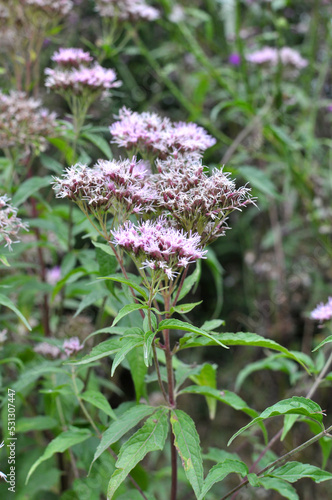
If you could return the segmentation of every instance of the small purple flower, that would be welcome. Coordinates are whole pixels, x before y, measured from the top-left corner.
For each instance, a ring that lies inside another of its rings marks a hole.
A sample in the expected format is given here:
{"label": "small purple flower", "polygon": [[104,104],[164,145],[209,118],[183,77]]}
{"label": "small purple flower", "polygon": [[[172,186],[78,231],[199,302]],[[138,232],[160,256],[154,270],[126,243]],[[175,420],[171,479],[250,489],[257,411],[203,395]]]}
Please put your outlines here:
{"label": "small purple flower", "polygon": [[102,17],[115,18],[121,21],[138,21],[140,20],[153,21],[160,17],[159,11],[145,3],[145,0],[96,0],[96,10]]}
{"label": "small purple flower", "polygon": [[[18,242],[17,235],[21,229],[28,230],[27,225],[22,223],[21,219],[17,217],[17,209],[9,204],[10,199],[5,195],[0,198],[0,241],[5,239],[6,245],[11,251],[11,246],[13,242]],[[16,241],[13,241],[15,237]]]}
{"label": "small purple flower", "polygon": [[80,48],[61,48],[56,52],[54,53],[51,59],[60,66],[67,67],[71,68],[72,66],[76,68],[82,65],[88,64],[93,61],[93,59],[89,52],[85,52]]}
{"label": "small purple flower", "polygon": [[321,323],[329,320],[332,319],[332,297],[330,297],[329,296],[327,304],[321,303],[311,312],[310,316],[312,319],[320,321]]}
{"label": "small purple flower", "polygon": [[110,132],[113,137],[113,142],[119,146],[135,152],[139,151],[143,154],[150,153],[160,158],[165,158],[174,151],[185,152],[201,152],[214,145],[217,141],[208,134],[205,130],[194,123],[176,122],[171,122],[168,118],[164,118],[155,113],[144,112],[140,114],[123,107],[119,112],[119,120],[112,124],[110,128]]}
{"label": "small purple flower", "polygon": [[149,220],[135,225],[129,220],[122,226],[115,230],[111,231],[114,240],[114,244],[123,248],[126,252],[130,254],[140,269],[149,269],[165,275],[172,280],[181,270],[197,260],[205,257],[207,251],[201,249],[201,240],[199,234],[186,233],[171,226],[165,217],[160,217],[154,221]]}
{"label": "small purple flower", "polygon": [[241,63],[241,58],[239,54],[237,53],[233,53],[229,55],[228,61],[229,63],[234,66],[239,66]]}
{"label": "small purple flower", "polygon": [[84,346],[80,342],[78,337],[73,337],[69,339],[64,341],[63,346],[63,350],[64,348],[67,357],[69,357],[76,354],[81,350],[82,350]]}
{"label": "small purple flower", "polygon": [[53,286],[56,284],[57,284],[61,277],[61,268],[58,266],[56,266],[52,268],[47,270],[46,273],[46,282]]}

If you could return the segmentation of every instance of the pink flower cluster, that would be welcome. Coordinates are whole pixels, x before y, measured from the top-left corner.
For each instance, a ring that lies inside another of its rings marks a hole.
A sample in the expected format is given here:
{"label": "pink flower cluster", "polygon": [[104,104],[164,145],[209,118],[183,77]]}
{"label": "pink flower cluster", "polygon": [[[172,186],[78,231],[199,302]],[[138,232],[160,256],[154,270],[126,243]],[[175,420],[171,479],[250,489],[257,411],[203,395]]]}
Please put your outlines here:
{"label": "pink flower cluster", "polygon": [[204,257],[207,251],[200,248],[201,242],[199,235],[190,233],[186,234],[183,230],[179,230],[171,226],[165,217],[160,217],[154,221],[149,220],[135,225],[130,221],[128,221],[117,229],[111,232],[114,238],[114,244],[119,246],[131,255],[137,265],[141,268],[147,268],[153,270],[160,271],[160,274],[165,273],[169,279],[173,279],[178,273],[181,270],[197,260]]}
{"label": "pink flower cluster", "polygon": [[216,140],[207,133],[203,128],[198,126],[194,123],[177,122],[173,123],[167,118],[162,118],[158,114],[149,112],[137,113],[123,107],[119,112],[118,120],[110,126],[110,132],[113,137],[113,142],[119,146],[137,153],[139,150],[144,156],[144,153],[152,153],[160,158],[164,158],[169,154],[175,150],[183,152],[203,151],[216,143]]}
{"label": "pink flower cluster", "polygon": [[139,214],[144,208],[144,212],[153,211],[156,197],[156,192],[148,180],[145,161],[138,161],[135,157],[131,160],[110,161],[101,160],[92,168],[78,164],[68,168],[62,178],[55,178],[54,187],[57,197],[63,198],[67,197],[78,204],[83,211],[88,210],[93,213],[98,210],[109,211],[122,220],[127,219],[131,213]]}
{"label": "pink flower cluster", "polygon": [[[92,62],[92,58],[88,52],[83,52],[76,53],[81,49],[70,49],[60,49],[53,57],[56,62],[60,65],[56,69],[46,68],[45,73],[47,77],[45,82],[45,86],[59,93],[64,94],[69,93],[78,96],[82,96],[88,94],[98,94],[109,90],[109,89],[121,86],[121,82],[116,80],[117,76],[114,70],[104,68],[97,63],[93,64],[90,68],[84,65],[88,62],[88,57]],[[81,59],[80,64],[75,58],[75,54]],[[74,61],[74,65],[70,66],[70,61]],[[66,59],[66,64],[63,63]]]}
{"label": "pink flower cluster", "polygon": [[159,11],[156,9],[150,6],[143,0],[96,0],[96,9],[100,16],[108,18],[116,18],[122,21],[138,21],[140,20],[153,21],[160,17]]}
{"label": "pink flower cluster", "polygon": [[230,213],[235,210],[240,210],[244,207],[255,202],[250,195],[250,189],[245,186],[237,189],[234,182],[229,178],[229,174],[224,174],[222,170],[214,169],[211,176],[206,174],[207,168],[203,166],[201,158],[197,155],[177,155],[168,157],[165,161],[157,160],[156,164],[159,172],[156,176],[155,182],[159,193],[159,207],[171,213],[178,225],[187,231],[195,231],[201,236],[203,245],[210,243],[224,234],[227,227],[227,219]]}
{"label": "pink flower cluster", "polygon": [[70,0],[20,0],[20,3],[26,6],[32,7],[36,9],[40,10],[45,13],[53,16],[57,15],[62,17],[68,14],[73,7],[73,2]]}
{"label": "pink flower cluster", "polygon": [[85,347],[80,342],[78,337],[72,337],[63,342],[62,348],[60,348],[55,345],[49,343],[45,341],[38,344],[34,347],[34,351],[44,356],[49,356],[53,358],[58,358],[65,359],[77,354],[81,350]]}
{"label": "pink flower cluster", "polygon": [[81,65],[86,65],[93,61],[93,59],[89,52],[87,52],[80,48],[61,48],[53,54],[52,59],[54,62],[60,66],[67,67],[73,67],[77,68]]}
{"label": "pink flower cluster", "polygon": [[29,154],[46,150],[47,144],[46,137],[50,136],[54,136],[54,131],[57,126],[56,115],[41,107],[41,102],[29,97],[23,92],[11,91],[9,95],[4,94],[0,92],[0,148],[16,148],[20,150],[25,154]]}
{"label": "pink flower cluster", "polygon": [[332,297],[330,297],[329,296],[327,304],[321,303],[311,312],[310,317],[315,320],[322,322],[328,321],[332,319]]}
{"label": "pink flower cluster", "polygon": [[301,56],[297,51],[293,49],[288,47],[284,47],[279,50],[275,48],[269,47],[264,47],[257,51],[251,53],[246,56],[247,61],[254,64],[261,65],[265,64],[273,66],[277,66],[280,58],[281,64],[284,66],[292,66],[299,70],[303,69],[308,65],[308,61],[301,57]]}
{"label": "pink flower cluster", "polygon": [[0,197],[0,238],[6,242],[6,247],[7,245],[11,251],[11,245],[13,242],[14,237],[17,240],[14,242],[18,242],[17,237],[18,232],[22,229],[27,231],[27,224],[22,223],[21,219],[17,217],[17,209],[13,207],[8,203],[11,200],[5,195]]}

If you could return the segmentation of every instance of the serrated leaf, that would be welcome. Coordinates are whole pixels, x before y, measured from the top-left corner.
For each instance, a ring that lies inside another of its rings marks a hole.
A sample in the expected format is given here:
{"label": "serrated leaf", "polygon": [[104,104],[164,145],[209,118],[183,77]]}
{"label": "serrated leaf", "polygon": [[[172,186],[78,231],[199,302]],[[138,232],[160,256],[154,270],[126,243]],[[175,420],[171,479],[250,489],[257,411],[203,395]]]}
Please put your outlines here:
{"label": "serrated leaf", "polygon": [[156,411],[156,407],[148,406],[143,404],[139,404],[134,406],[122,414],[116,421],[112,422],[108,429],[103,433],[102,438],[97,448],[92,462],[90,466],[90,471],[93,464],[106,449],[119,440],[142,420]]}
{"label": "serrated leaf", "polygon": [[294,360],[303,366],[308,372],[307,368],[301,359],[300,359],[293,353],[281,345],[274,341],[263,337],[254,333],[246,332],[240,332],[236,333],[227,333],[215,334],[210,340],[206,338],[197,340],[196,338],[186,340],[184,338],[182,348],[187,348],[199,346],[208,346],[215,345],[218,341],[228,346],[249,346],[262,347],[281,352],[289,358]]}
{"label": "serrated leaf", "polygon": [[185,394],[198,394],[207,397],[207,396],[230,406],[234,409],[242,411],[248,415],[255,418],[258,414],[255,410],[249,407],[241,397],[234,393],[230,391],[226,390],[220,391],[214,388],[206,386],[189,386],[180,391],[178,395]]}
{"label": "serrated leaf", "polygon": [[299,496],[298,496],[296,491],[290,484],[285,481],[275,478],[263,477],[265,478],[259,478],[258,482],[259,486],[265,487],[263,488],[267,490],[273,489],[278,492],[280,495],[289,500],[299,500]]}
{"label": "serrated leaf", "polygon": [[109,280],[110,280],[124,284],[125,284],[134,289],[142,295],[146,301],[148,300],[148,296],[146,292],[137,283],[132,280],[128,280],[117,275],[113,275],[115,276],[110,276],[98,278],[98,279]]}
{"label": "serrated leaf", "polygon": [[204,482],[201,494],[198,500],[203,500],[210,489],[215,484],[224,480],[229,474],[234,473],[240,474],[244,478],[248,473],[248,468],[245,463],[240,461],[227,459],[226,460],[212,467],[207,476]]}
{"label": "serrated leaf", "polygon": [[93,144],[105,155],[108,160],[112,159],[113,157],[112,151],[108,143],[104,138],[99,135],[88,132],[84,132],[80,135],[89,141]]}
{"label": "serrated leaf", "polygon": [[74,317],[78,316],[84,309],[94,304],[99,300],[104,298],[109,295],[109,294],[108,290],[102,289],[97,289],[95,290],[94,290],[83,298],[76,312],[75,313]]}
{"label": "serrated leaf", "polygon": [[108,401],[106,398],[100,391],[88,390],[81,394],[80,393],[80,398],[101,410],[113,419],[116,420],[117,418]]}
{"label": "serrated leaf", "polygon": [[185,314],[189,312],[193,309],[198,305],[202,303],[204,301],[200,301],[195,303],[182,304],[177,306],[171,307],[170,311],[173,315],[174,312],[181,314]]}
{"label": "serrated leaf", "polygon": [[203,336],[221,346],[222,347],[227,348],[226,346],[213,336],[209,334],[203,330],[194,326],[190,324],[179,320],[173,319],[165,319],[167,320],[162,320],[159,324],[157,332],[168,329],[173,330],[181,330],[194,333],[198,335]]}
{"label": "serrated leaf", "polygon": [[108,500],[112,499],[115,492],[128,475],[133,468],[144,458],[146,454],[152,451],[163,450],[168,432],[168,421],[167,417],[168,409],[162,407],[153,414],[145,423],[143,427],[140,429],[121,447],[117,462],[115,463],[116,469],[111,478],[108,486],[107,497]]}
{"label": "serrated leaf", "polygon": [[293,483],[302,478],[309,478],[317,483],[332,479],[332,473],[322,470],[315,466],[308,464],[304,464],[299,462],[293,461],[294,462],[289,462],[267,474],[266,475],[270,477],[273,477],[288,481],[288,482]]}
{"label": "serrated leaf", "polygon": [[119,311],[112,324],[112,326],[114,326],[124,317],[134,311],[137,311],[143,309],[148,309],[147,305],[138,304],[134,303],[135,304],[128,304],[126,305]]}
{"label": "serrated leaf", "polygon": [[319,405],[313,401],[307,398],[294,396],[294,397],[287,399],[281,401],[263,411],[259,416],[254,419],[248,424],[235,433],[229,441],[228,447],[234,439],[244,431],[256,423],[268,418],[275,416],[290,414],[303,415],[311,418],[321,423],[323,416],[323,412]]}
{"label": "serrated leaf", "polygon": [[25,318],[22,314],[17,308],[11,300],[4,295],[2,294],[0,294],[0,305],[2,305],[12,310],[21,320],[30,332],[31,330],[31,328],[29,324]]}
{"label": "serrated leaf", "polygon": [[52,457],[56,453],[61,453],[65,451],[69,448],[88,439],[91,435],[91,432],[87,429],[83,429],[71,427],[71,429],[63,432],[57,436],[54,440],[49,443],[44,452],[39,458],[31,467],[29,471],[26,479],[26,483],[28,482],[31,475],[42,462]]}
{"label": "serrated leaf", "polygon": [[18,207],[32,195],[38,191],[42,188],[47,186],[51,188],[51,183],[53,180],[53,176],[48,176],[44,177],[34,177],[30,178],[22,183],[14,195],[12,200],[13,206]]}
{"label": "serrated leaf", "polygon": [[111,371],[111,376],[112,378],[116,369],[130,351],[134,348],[139,346],[143,344],[143,341],[142,336],[136,335],[138,336],[132,337],[122,339],[121,347],[114,358]]}
{"label": "serrated leaf", "polygon": [[320,343],[319,345],[314,348],[312,352],[315,352],[328,343],[331,343],[332,341],[332,335],[329,336],[321,342]]}
{"label": "serrated leaf", "polygon": [[186,476],[192,487],[197,499],[200,496],[203,485],[203,466],[200,445],[200,440],[193,420],[184,412],[180,410],[172,410],[170,419],[173,433],[174,435],[174,444],[180,456]]}
{"label": "serrated leaf", "polygon": [[119,338],[112,338],[101,343],[94,347],[89,354],[85,356],[80,360],[76,362],[70,364],[77,365],[82,365],[94,362],[105,357],[115,353],[119,351],[121,347],[120,340]]}

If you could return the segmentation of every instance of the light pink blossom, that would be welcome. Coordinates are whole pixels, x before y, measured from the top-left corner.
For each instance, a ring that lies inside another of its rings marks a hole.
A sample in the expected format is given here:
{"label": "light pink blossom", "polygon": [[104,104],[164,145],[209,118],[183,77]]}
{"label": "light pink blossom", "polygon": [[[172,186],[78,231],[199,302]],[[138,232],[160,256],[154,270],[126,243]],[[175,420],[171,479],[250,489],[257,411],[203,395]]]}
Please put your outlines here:
{"label": "light pink blossom", "polygon": [[96,0],[96,9],[100,16],[110,18],[116,18],[121,21],[138,21],[140,20],[153,21],[160,17],[159,11],[156,9],[150,6],[143,0]]}
{"label": "light pink blossom", "polygon": [[52,59],[54,62],[60,66],[67,67],[74,67],[76,68],[82,65],[88,64],[93,61],[93,59],[89,52],[84,51],[80,48],[61,48],[53,54]]}
{"label": "light pink blossom", "polygon": [[13,242],[18,242],[17,235],[21,229],[26,230],[28,229],[26,224],[22,223],[21,219],[17,217],[17,209],[9,204],[10,199],[5,195],[0,197],[0,240],[4,240],[11,251],[11,246]]}
{"label": "light pink blossom", "polygon": [[312,319],[320,321],[321,323],[332,319],[332,297],[329,297],[327,302],[326,304],[322,303],[321,303],[311,312],[310,316]]}

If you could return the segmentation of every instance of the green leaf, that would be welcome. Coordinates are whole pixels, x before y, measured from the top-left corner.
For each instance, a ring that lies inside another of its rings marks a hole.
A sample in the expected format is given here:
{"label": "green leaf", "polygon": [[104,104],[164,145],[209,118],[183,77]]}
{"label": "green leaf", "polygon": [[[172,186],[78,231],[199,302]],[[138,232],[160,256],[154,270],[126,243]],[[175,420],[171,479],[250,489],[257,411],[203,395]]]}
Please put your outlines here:
{"label": "green leaf", "polygon": [[53,301],[55,297],[67,283],[71,283],[79,279],[82,275],[86,275],[89,274],[84,267],[79,267],[77,268],[72,270],[68,273],[58,282],[54,288],[52,295],[52,299]]}
{"label": "green leaf", "polygon": [[163,450],[168,432],[168,421],[167,417],[168,409],[162,408],[155,412],[153,416],[149,417],[142,428],[140,429],[121,447],[117,462],[115,463],[116,469],[111,478],[108,486],[107,497],[108,500],[112,498],[115,492],[131,471],[150,451]]}
{"label": "green leaf", "polygon": [[267,490],[273,489],[273,490],[277,491],[280,495],[289,500],[299,500],[299,498],[296,491],[290,484],[285,481],[276,478],[262,477],[264,478],[259,478],[258,482],[259,486],[261,486]]}
{"label": "green leaf", "polygon": [[186,476],[192,487],[197,499],[200,496],[203,485],[203,466],[201,453],[199,436],[195,427],[193,420],[184,412],[180,410],[171,410],[171,420],[170,418],[173,433],[174,435],[174,444],[180,456]]}
{"label": "green leaf", "polygon": [[30,332],[31,330],[31,328],[27,321],[20,311],[19,311],[11,300],[4,295],[2,294],[0,294],[0,305],[2,305],[9,308],[10,309],[18,316],[27,328]]}
{"label": "green leaf", "polygon": [[125,284],[134,289],[142,295],[146,301],[148,300],[148,296],[146,292],[137,283],[132,280],[126,279],[118,275],[112,275],[114,276],[110,276],[99,278],[97,279],[110,280],[115,281],[120,283]]}
{"label": "green leaf", "polygon": [[[203,366],[199,374],[191,376],[191,381],[192,379],[196,385],[200,386],[205,386],[216,390],[217,385],[216,376],[216,367],[206,362]],[[217,401],[215,398],[205,394],[207,404],[208,406],[210,419],[214,419],[216,412]]]}
{"label": "green leaf", "polygon": [[204,339],[187,339],[185,338],[180,340],[180,344],[182,348],[187,348],[205,345],[206,346],[210,346],[215,345],[219,342],[227,346],[250,346],[263,347],[281,352],[289,358],[294,360],[303,366],[307,371],[307,368],[301,359],[298,358],[295,354],[276,342],[253,333],[247,332],[240,332],[236,333],[223,333],[214,335],[210,340],[206,338]]}
{"label": "green leaf", "polygon": [[329,336],[321,342],[320,343],[319,345],[315,347],[315,349],[311,352],[314,352],[318,350],[322,347],[328,343],[331,343],[332,341],[332,335]]}
{"label": "green leaf", "polygon": [[34,177],[30,178],[21,184],[13,197],[12,202],[14,206],[18,207],[32,195],[38,191],[42,188],[47,186],[50,187],[50,185],[53,180],[53,176],[48,176],[44,177]]}
{"label": "green leaf", "polygon": [[76,362],[70,364],[77,365],[82,365],[94,362],[100,359],[115,353],[119,351],[121,347],[120,340],[119,338],[113,338],[103,342],[99,344],[91,350],[90,354],[86,355],[80,360]]}
{"label": "green leaf", "polygon": [[40,464],[44,461],[52,457],[56,453],[61,453],[73,446],[86,440],[91,436],[91,432],[87,429],[83,429],[72,427],[67,431],[65,431],[60,434],[53,440],[49,443],[44,452],[39,458],[31,467],[27,476],[26,481],[26,485],[31,475]]}
{"label": "green leaf", "polygon": [[201,274],[201,262],[199,259],[196,263],[196,268],[194,272],[188,277],[185,279],[178,298],[178,301],[181,301],[190,291],[195,284],[199,281]]}
{"label": "green leaf", "polygon": [[256,423],[260,422],[265,419],[270,418],[274,416],[291,414],[302,415],[309,417],[321,423],[323,416],[323,412],[319,405],[313,401],[307,398],[295,396],[291,398],[283,400],[264,410],[259,416],[255,418],[248,424],[235,433],[229,441],[228,447],[234,439],[244,431]]}
{"label": "green leaf", "polygon": [[152,357],[152,345],[156,332],[153,332],[149,331],[144,334],[143,352],[144,358],[144,362],[147,367],[150,366]]}
{"label": "green leaf", "polygon": [[248,406],[243,399],[236,394],[230,391],[226,390],[220,391],[215,388],[210,387],[206,386],[188,386],[182,390],[178,393],[179,395],[186,394],[198,394],[207,397],[213,398],[217,401],[219,401],[232,407],[233,409],[242,411],[248,415],[252,417],[257,417],[258,413],[253,409]]}
{"label": "green leaf", "polygon": [[204,336],[205,337],[222,347],[228,348],[216,338],[203,330],[183,321],[174,319],[165,319],[167,320],[162,320],[159,324],[157,332],[168,329],[173,330],[183,330],[188,332],[192,332],[198,335]]}
{"label": "green leaf", "polygon": [[332,479],[332,473],[322,470],[315,466],[294,461],[295,462],[289,462],[282,466],[265,475],[277,478],[293,483],[302,478],[309,478],[317,483]]}
{"label": "green leaf", "polygon": [[134,406],[122,414],[116,421],[112,422],[108,429],[103,433],[102,438],[96,450],[92,463],[91,462],[89,473],[93,464],[105,450],[118,441],[129,431],[134,427],[142,420],[156,411],[156,407],[148,406],[143,404],[139,404]]}
{"label": "green leaf", "polygon": [[148,370],[145,364],[144,359],[143,352],[141,347],[135,348],[127,354],[127,359],[129,364],[131,376],[132,377],[135,389],[137,403],[140,401],[141,397],[148,399],[146,390],[146,386],[145,377]]}
{"label": "green leaf", "polygon": [[21,418],[17,420],[16,427],[16,432],[23,433],[33,431],[41,431],[54,428],[58,425],[58,421],[56,419],[49,416],[36,416],[32,418]]}
{"label": "green leaf", "polygon": [[108,160],[112,159],[113,157],[112,151],[108,143],[104,138],[99,135],[94,134],[89,132],[84,132],[80,135],[89,141],[93,144],[105,155]]}
{"label": "green leaf", "polygon": [[80,398],[101,410],[113,419],[116,420],[116,417],[117,418],[108,401],[106,398],[100,391],[89,390],[79,395]]}
{"label": "green leaf", "polygon": [[75,158],[75,153],[72,147],[70,147],[67,141],[61,138],[48,138],[49,142],[53,145],[60,151],[64,154],[67,163],[71,165],[74,162]]}
{"label": "green leaf", "polygon": [[148,309],[147,305],[138,304],[134,303],[135,304],[128,304],[126,305],[119,311],[112,324],[113,327],[124,317],[134,311],[137,311],[143,309]]}
{"label": "green leaf", "polygon": [[282,441],[284,440],[286,436],[293,426],[296,421],[297,421],[298,417],[297,415],[285,415],[284,419],[284,423],[283,428],[282,435],[280,439]]}
{"label": "green leaf", "polygon": [[281,371],[291,375],[295,373],[298,366],[292,361],[279,354],[276,354],[263,359],[249,364],[242,369],[238,374],[236,380],[235,387],[237,391],[240,389],[244,381],[254,372],[262,370]]}
{"label": "green leaf", "polygon": [[104,251],[103,252],[113,257],[115,256],[113,251],[110,245],[105,244],[103,243],[97,242],[92,240],[92,243],[95,247],[100,249]]}
{"label": "green leaf", "polygon": [[137,335],[133,337],[123,338],[122,337],[123,342],[121,343],[121,347],[114,358],[111,371],[111,377],[113,377],[115,371],[118,366],[132,349],[139,346],[143,344],[143,340],[141,335]]}
{"label": "green leaf", "polygon": [[255,188],[261,192],[273,198],[281,198],[281,196],[276,190],[274,185],[264,171],[260,170],[256,167],[248,166],[241,166],[236,169],[241,175],[245,180],[249,181],[251,186]]}
{"label": "green leaf", "polygon": [[109,295],[109,294],[108,290],[102,289],[96,289],[84,297],[75,313],[74,318],[80,314],[84,309],[94,304],[99,300],[104,298]]}
{"label": "green leaf", "polygon": [[177,306],[171,307],[170,311],[173,315],[174,312],[176,312],[180,314],[185,314],[189,312],[193,309],[198,305],[202,303],[204,301],[200,301],[195,303],[182,304]]}
{"label": "green leaf", "polygon": [[245,463],[240,461],[227,459],[226,460],[212,467],[204,481],[203,488],[198,500],[203,500],[205,496],[215,483],[223,481],[225,477],[232,473],[236,473],[244,477],[248,474],[248,469]]}
{"label": "green leaf", "polygon": [[201,328],[206,331],[214,331],[221,326],[225,324],[224,320],[218,319],[213,319],[215,320],[211,320],[205,321]]}

